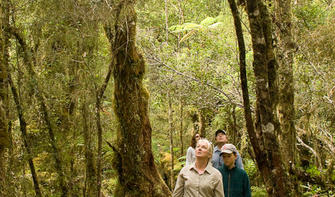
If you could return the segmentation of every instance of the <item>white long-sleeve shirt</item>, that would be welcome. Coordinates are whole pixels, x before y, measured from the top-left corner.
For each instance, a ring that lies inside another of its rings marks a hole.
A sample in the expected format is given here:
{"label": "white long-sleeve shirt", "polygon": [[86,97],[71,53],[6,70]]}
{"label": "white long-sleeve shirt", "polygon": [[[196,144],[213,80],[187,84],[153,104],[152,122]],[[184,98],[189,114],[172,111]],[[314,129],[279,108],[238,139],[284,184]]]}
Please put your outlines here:
{"label": "white long-sleeve shirt", "polygon": [[190,165],[195,162],[195,150],[194,148],[190,146],[187,150],[186,159],[186,166],[189,165]]}

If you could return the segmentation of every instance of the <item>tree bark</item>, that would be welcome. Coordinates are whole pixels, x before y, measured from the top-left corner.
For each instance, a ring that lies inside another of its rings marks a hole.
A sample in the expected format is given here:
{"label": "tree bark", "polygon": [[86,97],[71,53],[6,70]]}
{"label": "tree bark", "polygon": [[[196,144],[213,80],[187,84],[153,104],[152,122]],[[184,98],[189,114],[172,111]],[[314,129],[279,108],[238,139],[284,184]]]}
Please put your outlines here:
{"label": "tree bark", "polygon": [[[243,32],[243,31],[240,17],[235,0],[228,0],[230,7],[233,16],[236,34],[238,42],[239,50],[239,56],[240,74],[242,93],[243,98],[244,114],[246,122],[246,127],[249,135],[250,141],[253,147],[255,154],[256,161],[259,161],[261,156],[261,149],[256,133],[252,117],[249,95],[248,90],[248,85],[246,67],[245,43],[244,41]],[[253,154],[249,154],[252,155],[253,157]]]}
{"label": "tree bark", "polygon": [[117,148],[114,149],[115,155],[113,164],[117,171],[118,175],[118,183],[116,187],[115,196],[130,197],[144,196],[149,197],[162,197],[172,195],[160,176],[155,166],[151,146],[151,133],[152,131],[148,115],[148,101],[149,93],[143,86],[143,76],[145,72],[145,62],[143,57],[138,51],[136,47],[136,13],[134,7],[135,1],[127,0],[122,0],[116,7],[115,39],[110,41],[112,45],[114,72],[113,70],[114,82],[115,113],[119,123],[117,134]]}
{"label": "tree bark", "polygon": [[276,62],[273,53],[271,34],[271,22],[267,13],[267,9],[261,1],[257,0],[247,0],[247,9],[251,32],[254,55],[254,60],[253,64],[256,81],[256,118],[255,129],[253,123],[250,108],[246,73],[245,52],[245,47],[239,14],[234,0],[228,0],[233,14],[237,38],[238,38],[240,57],[240,70],[245,116],[249,137],[255,153],[258,168],[262,176],[269,196],[282,196],[290,196],[290,182],[288,178],[283,164],[276,134],[276,131],[280,130],[279,125],[275,123],[274,110],[276,103],[276,86],[275,82],[276,76]]}
{"label": "tree bark", "polygon": [[275,21],[277,44],[277,48],[276,55],[278,62],[279,97],[278,101],[277,110],[277,114],[281,127],[281,132],[279,135],[281,147],[285,159],[285,163],[288,167],[295,164],[296,142],[296,133],[294,121],[295,117],[294,102],[294,92],[293,69],[293,50],[295,49],[295,45],[292,36],[292,17],[291,0],[275,0]]}
{"label": "tree bark", "polygon": [[237,144],[239,140],[238,139],[239,136],[237,126],[236,109],[235,111],[236,107],[235,105],[230,106],[232,107],[232,112],[230,113],[231,119],[229,117],[231,126],[232,134],[232,142],[235,144]]}
{"label": "tree bark", "polygon": [[0,0],[0,30],[1,28],[0,37],[0,93],[0,196],[5,196],[5,171],[4,160],[5,162],[4,155],[5,150],[9,145],[8,126],[7,112],[8,102],[8,77],[7,72],[9,61],[8,59],[9,55],[8,51],[9,47],[9,37],[8,33],[9,23],[9,2],[6,0]]}
{"label": "tree bark", "polygon": [[91,147],[92,141],[91,130],[89,124],[87,116],[89,116],[89,113],[87,109],[87,104],[84,97],[83,107],[82,105],[83,126],[84,141],[85,147],[86,170],[86,175],[85,188],[84,196],[91,197],[97,196],[96,178],[95,161],[94,155],[92,149],[92,145]]}
{"label": "tree bark", "polygon": [[258,167],[261,173],[269,196],[290,196],[290,182],[282,159],[277,137],[276,134],[280,132],[280,128],[275,119],[274,114],[274,107],[276,103],[276,88],[274,83],[276,76],[275,69],[276,61],[273,55],[272,41],[271,37],[272,31],[271,23],[266,6],[259,0],[247,0],[247,9],[250,26],[254,56],[253,68],[256,80],[256,119],[255,123],[257,135],[259,139],[257,148],[261,148],[259,150],[253,149],[255,150]]}

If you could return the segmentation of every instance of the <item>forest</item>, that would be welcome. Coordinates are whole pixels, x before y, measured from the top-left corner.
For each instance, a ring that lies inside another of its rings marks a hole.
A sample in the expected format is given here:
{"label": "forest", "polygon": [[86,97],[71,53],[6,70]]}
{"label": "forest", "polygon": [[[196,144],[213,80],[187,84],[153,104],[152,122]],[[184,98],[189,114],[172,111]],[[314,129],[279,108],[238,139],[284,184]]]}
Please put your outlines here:
{"label": "forest", "polygon": [[322,197],[335,197],[335,0],[330,0],[0,0],[0,197],[171,197],[178,175],[185,163],[185,156],[193,135],[197,133],[214,143],[216,129],[225,129],[230,142],[236,146],[243,159],[244,168],[250,179],[252,196],[257,197]]}

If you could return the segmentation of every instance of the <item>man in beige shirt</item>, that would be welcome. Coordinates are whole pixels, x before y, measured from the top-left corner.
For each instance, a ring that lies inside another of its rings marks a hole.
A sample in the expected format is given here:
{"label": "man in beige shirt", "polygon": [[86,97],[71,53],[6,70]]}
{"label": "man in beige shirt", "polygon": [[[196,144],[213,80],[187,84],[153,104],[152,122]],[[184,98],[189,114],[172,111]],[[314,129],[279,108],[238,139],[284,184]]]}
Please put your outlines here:
{"label": "man in beige shirt", "polygon": [[205,139],[202,139],[198,141],[195,152],[196,160],[193,164],[185,166],[180,172],[178,176],[175,188],[172,196],[175,197],[224,197],[224,194],[221,173],[211,165],[210,161],[212,154],[212,146],[209,141]]}

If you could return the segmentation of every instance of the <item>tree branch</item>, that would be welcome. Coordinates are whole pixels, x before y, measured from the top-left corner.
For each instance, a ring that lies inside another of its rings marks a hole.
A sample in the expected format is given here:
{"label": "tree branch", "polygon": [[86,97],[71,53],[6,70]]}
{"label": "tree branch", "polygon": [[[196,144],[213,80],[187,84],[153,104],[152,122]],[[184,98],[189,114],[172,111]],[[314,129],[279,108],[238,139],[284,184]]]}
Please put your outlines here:
{"label": "tree branch", "polygon": [[[228,100],[223,99],[225,100],[223,101],[227,101],[227,102],[237,106],[241,108],[244,108],[243,104],[234,102],[230,96],[226,93],[217,87],[213,85],[206,81],[204,84],[201,80],[200,80],[194,77],[181,72],[169,66],[163,62],[158,58],[153,56],[150,56],[151,60],[153,60],[157,63],[149,64],[154,66],[156,65],[165,67],[169,70],[174,72],[179,75],[183,76],[192,80],[192,81],[196,81],[197,83],[206,85],[206,86],[210,87],[216,91],[224,95]],[[148,54],[147,57],[149,57]]]}

